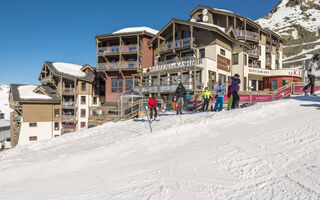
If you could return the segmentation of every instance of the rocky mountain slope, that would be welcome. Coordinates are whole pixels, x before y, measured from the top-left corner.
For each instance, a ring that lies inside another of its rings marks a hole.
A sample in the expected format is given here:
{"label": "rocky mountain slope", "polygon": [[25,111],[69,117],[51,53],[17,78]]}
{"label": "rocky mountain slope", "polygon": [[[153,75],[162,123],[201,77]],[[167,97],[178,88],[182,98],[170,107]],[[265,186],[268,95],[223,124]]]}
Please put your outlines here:
{"label": "rocky mountain slope", "polygon": [[286,39],[287,41],[284,48],[284,67],[302,67],[305,60],[309,60],[314,53],[320,53],[320,0],[281,0],[271,12],[263,18],[256,20],[261,26],[269,29],[274,31]]}
{"label": "rocky mountain slope", "polygon": [[1,112],[5,114],[5,119],[9,119],[10,117],[10,111],[8,99],[9,94],[9,90],[10,88],[6,85],[0,83],[0,114]]}

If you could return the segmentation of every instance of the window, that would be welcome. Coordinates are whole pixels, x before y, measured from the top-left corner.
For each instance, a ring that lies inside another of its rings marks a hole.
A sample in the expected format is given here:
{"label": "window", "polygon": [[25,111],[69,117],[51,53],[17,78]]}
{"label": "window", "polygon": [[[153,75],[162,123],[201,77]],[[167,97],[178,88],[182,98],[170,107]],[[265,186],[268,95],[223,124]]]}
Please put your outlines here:
{"label": "window", "polygon": [[54,112],[56,114],[54,114],[57,119],[60,115],[60,109],[55,109]]}
{"label": "window", "polygon": [[284,86],[288,84],[290,82],[287,80],[282,80],[282,86]]}
{"label": "window", "polygon": [[86,122],[81,122],[80,125],[81,129],[82,128],[86,127]]}
{"label": "window", "polygon": [[214,23],[215,25],[219,25],[219,20],[216,16],[214,19]]}
{"label": "window", "polygon": [[86,104],[86,96],[81,96],[81,104]]}
{"label": "window", "polygon": [[93,104],[97,104],[97,97],[93,97]]}
{"label": "window", "polygon": [[259,80],[258,83],[258,90],[261,91],[263,90],[263,81]]}
{"label": "window", "polygon": [[145,86],[149,86],[149,77],[146,77],[144,80],[144,84]]}
{"label": "window", "polygon": [[166,76],[161,76],[161,84],[163,85],[167,85],[168,83],[168,77]]}
{"label": "window", "polygon": [[82,91],[86,91],[86,84],[87,83],[83,82],[81,84],[81,89]]}
{"label": "window", "polygon": [[54,122],[54,130],[56,131],[60,130],[60,127],[59,122]]}
{"label": "window", "polygon": [[133,83],[133,79],[131,78],[127,78],[126,81],[126,91],[130,91],[132,89]]}
{"label": "window", "polygon": [[37,127],[37,123],[29,123],[29,127]]}
{"label": "window", "polygon": [[81,109],[81,118],[85,118],[86,116],[86,109]]}
{"label": "window", "polygon": [[259,46],[259,54],[261,57],[261,46]]}
{"label": "window", "polygon": [[247,54],[244,54],[244,65],[248,66],[246,65],[248,65],[247,58]]}
{"label": "window", "polygon": [[203,14],[199,15],[199,19],[198,22],[203,22],[203,15],[201,15]]}
{"label": "window", "polygon": [[189,31],[181,30],[181,39],[190,38],[191,37],[191,33]]}
{"label": "window", "polygon": [[236,54],[233,54],[232,58],[233,62],[233,65],[238,65],[239,62],[238,55],[239,57],[238,53],[234,53]]}
{"label": "window", "polygon": [[220,54],[224,56],[225,56],[225,50],[224,49],[220,49]]}
{"label": "window", "polygon": [[29,139],[29,141],[37,141],[37,136],[30,136]]}
{"label": "window", "polygon": [[121,78],[113,78],[111,79],[112,83],[112,92],[115,93],[122,93],[123,89],[123,79]]}
{"label": "window", "polygon": [[278,85],[276,84],[278,84],[277,80],[272,80],[271,83],[271,90],[277,90],[278,89]]}
{"label": "window", "polygon": [[138,78],[135,78],[134,81],[134,86],[139,86]]}
{"label": "window", "polygon": [[185,83],[189,83],[189,73],[183,73],[183,78],[182,76],[183,80],[182,82]]}
{"label": "window", "polygon": [[171,77],[171,83],[176,84],[174,83],[179,83],[179,79],[178,74],[172,74]]}
{"label": "window", "polygon": [[153,86],[157,86],[158,84],[158,78],[159,77],[156,76],[152,77],[152,84]]}
{"label": "window", "polygon": [[205,58],[205,49],[200,49],[200,56],[201,58]]}

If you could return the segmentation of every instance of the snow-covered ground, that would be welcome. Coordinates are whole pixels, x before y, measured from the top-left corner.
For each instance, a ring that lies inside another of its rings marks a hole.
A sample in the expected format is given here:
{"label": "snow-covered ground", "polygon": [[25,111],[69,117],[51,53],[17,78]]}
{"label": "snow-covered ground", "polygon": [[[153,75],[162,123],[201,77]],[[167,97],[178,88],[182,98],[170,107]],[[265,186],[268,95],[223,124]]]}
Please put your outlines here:
{"label": "snow-covered ground", "polygon": [[130,121],[107,124],[74,134],[69,134],[50,140],[19,147],[0,153],[0,192],[1,200],[35,200],[40,199],[53,200],[88,200],[114,199],[138,200],[176,199],[180,200],[217,199],[316,199],[320,199],[320,97],[310,97],[306,96],[272,102],[263,103],[237,110],[214,113],[189,113],[178,117],[169,111],[160,116],[161,121],[152,123],[154,133],[150,134],[147,122],[143,119],[135,119]]}
{"label": "snow-covered ground", "polygon": [[5,115],[5,119],[10,119],[10,114],[9,101],[8,97],[9,99],[9,92],[10,88],[6,85],[0,83],[0,112],[4,113]]}

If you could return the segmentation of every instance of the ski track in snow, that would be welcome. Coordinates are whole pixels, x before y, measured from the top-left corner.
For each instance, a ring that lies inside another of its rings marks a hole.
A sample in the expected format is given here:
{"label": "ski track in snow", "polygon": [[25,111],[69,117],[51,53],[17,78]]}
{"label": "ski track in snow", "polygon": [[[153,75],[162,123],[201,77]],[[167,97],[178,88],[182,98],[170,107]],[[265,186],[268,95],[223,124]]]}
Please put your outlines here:
{"label": "ski track in snow", "polygon": [[124,199],[166,200],[173,199],[236,199],[320,199],[320,193],[320,136],[319,126],[320,116],[320,98],[314,97],[295,97],[297,98],[257,104],[246,108],[230,111],[199,113],[191,112],[176,116],[172,111],[160,115],[161,121],[152,123],[153,131],[151,135],[146,119],[137,119],[116,123],[107,123],[101,126],[77,133],[65,135],[54,139],[23,146],[0,153],[0,200],[30,200],[41,199],[60,200],[109,199],[113,200]]}

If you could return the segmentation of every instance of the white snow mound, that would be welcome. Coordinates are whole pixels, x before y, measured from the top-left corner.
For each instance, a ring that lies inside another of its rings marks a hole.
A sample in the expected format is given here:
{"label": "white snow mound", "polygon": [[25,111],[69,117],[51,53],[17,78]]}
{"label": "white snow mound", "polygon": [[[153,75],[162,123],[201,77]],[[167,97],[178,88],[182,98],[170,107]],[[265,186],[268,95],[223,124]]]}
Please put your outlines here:
{"label": "white snow mound", "polygon": [[140,32],[144,31],[152,34],[155,35],[159,32],[158,31],[154,29],[147,27],[131,27],[127,28],[121,29],[115,32],[113,32],[113,34],[128,33],[136,32]]}
{"label": "white snow mound", "polygon": [[78,77],[85,77],[86,75],[86,73],[82,71],[81,70],[81,69],[83,66],[75,64],[59,62],[55,62],[51,64],[60,72],[71,75]]}

